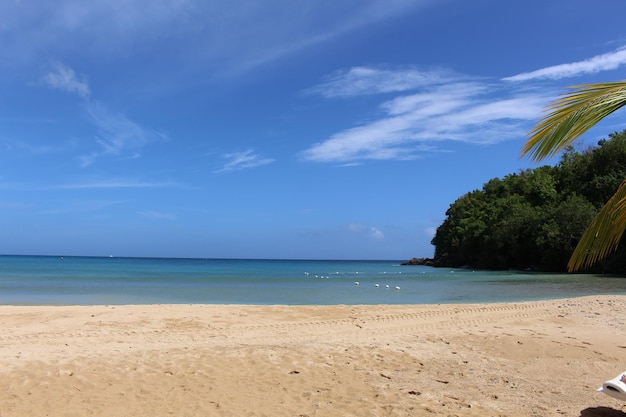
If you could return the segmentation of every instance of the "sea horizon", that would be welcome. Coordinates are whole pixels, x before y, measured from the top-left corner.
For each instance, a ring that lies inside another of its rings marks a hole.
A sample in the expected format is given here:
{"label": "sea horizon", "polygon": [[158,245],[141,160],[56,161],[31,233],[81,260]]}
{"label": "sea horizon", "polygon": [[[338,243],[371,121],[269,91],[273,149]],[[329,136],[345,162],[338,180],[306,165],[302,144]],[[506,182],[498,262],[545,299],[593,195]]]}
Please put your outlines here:
{"label": "sea horizon", "polygon": [[189,257],[183,256],[146,256],[124,255],[84,255],[50,254],[32,254],[6,253],[0,255],[0,257],[4,256],[15,257],[41,257],[64,258],[116,258],[139,259],[168,259],[191,260],[240,260],[263,261],[330,261],[365,262],[371,261],[374,262],[405,262],[415,258],[431,258],[429,257],[393,258],[386,259],[384,258],[377,259],[363,258],[291,258],[287,257],[281,258],[273,258],[253,257],[249,258],[243,257],[201,257],[193,256]]}
{"label": "sea horizon", "polygon": [[598,294],[626,294],[626,280],[618,277],[588,274],[551,274],[523,271],[488,271],[400,264],[407,260],[357,260],[207,258],[59,255],[4,255],[0,257],[0,304],[40,305],[111,304],[240,304],[316,305],[482,303],[532,301]]}

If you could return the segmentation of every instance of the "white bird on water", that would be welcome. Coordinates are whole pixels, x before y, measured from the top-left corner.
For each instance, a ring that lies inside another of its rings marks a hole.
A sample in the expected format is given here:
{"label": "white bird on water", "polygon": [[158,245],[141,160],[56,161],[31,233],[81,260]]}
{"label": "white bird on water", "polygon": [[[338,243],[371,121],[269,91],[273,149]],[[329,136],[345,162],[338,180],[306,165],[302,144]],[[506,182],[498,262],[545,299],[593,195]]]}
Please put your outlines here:
{"label": "white bird on water", "polygon": [[356,281],[353,283],[358,286],[359,284],[360,286],[360,282]]}
{"label": "white bird on water", "polygon": [[375,283],[375,287],[379,287],[379,286],[378,282],[376,285]]}
{"label": "white bird on water", "polygon": [[395,287],[396,290],[400,290],[400,287],[398,286]]}

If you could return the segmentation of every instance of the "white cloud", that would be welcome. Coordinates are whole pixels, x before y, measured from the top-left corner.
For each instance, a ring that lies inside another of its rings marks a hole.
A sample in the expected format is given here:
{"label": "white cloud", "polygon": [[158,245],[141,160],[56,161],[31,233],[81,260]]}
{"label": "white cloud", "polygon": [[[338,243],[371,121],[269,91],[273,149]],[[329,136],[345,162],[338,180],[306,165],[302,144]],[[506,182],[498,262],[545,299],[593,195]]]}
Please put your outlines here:
{"label": "white cloud", "polygon": [[[41,56],[63,56],[74,53],[83,57],[97,54],[99,59],[110,59],[120,56],[126,57],[137,50],[158,49],[169,55],[163,61],[172,61],[176,58],[201,71],[207,76],[212,70],[224,74],[246,71],[348,33],[395,16],[406,15],[409,11],[434,4],[433,0],[370,0],[330,2],[297,2],[281,0],[251,1],[194,0],[151,1],[149,7],[141,0],[110,1],[106,0],[60,0],[52,2],[45,0],[33,0],[28,2],[6,1],[0,3],[0,28],[7,35],[0,51],[0,59],[24,64],[35,61]],[[180,48],[159,48],[163,43],[182,40]],[[27,36],[21,32],[28,30]]]}
{"label": "white cloud", "polygon": [[[432,0],[370,0],[339,2],[310,2],[305,5],[301,3],[279,0],[270,0],[262,2],[250,2],[233,10],[229,2],[227,7],[216,6],[217,2],[209,2],[211,11],[215,21],[222,21],[223,25],[216,25],[203,35],[208,39],[219,39],[219,42],[213,41],[204,56],[220,56],[222,61],[229,64],[228,72],[236,73],[250,70],[263,64],[277,60],[315,45],[331,41],[340,36],[350,32],[395,16],[404,15],[411,10],[432,4]],[[232,28],[237,28],[236,37],[231,32]],[[237,51],[237,56],[232,55],[232,51]],[[200,10],[208,11],[204,6]]]}
{"label": "white cloud", "polygon": [[[483,81],[462,82],[453,80],[443,83],[444,77],[438,77],[442,85],[424,85],[413,84],[418,91],[412,94],[402,95],[380,104],[381,116],[371,122],[335,133],[325,140],[315,144],[302,153],[304,159],[316,162],[348,163],[363,160],[407,160],[417,158],[424,153],[438,150],[436,143],[449,140],[477,143],[493,143],[508,139],[522,137],[527,133],[524,122],[528,124],[539,117],[548,98],[545,92],[518,92],[510,88],[505,90],[502,85]],[[360,84],[351,78],[350,84]],[[402,70],[398,74],[407,74]]]}
{"label": "white cloud", "polygon": [[383,232],[378,228],[361,223],[350,223],[346,227],[349,232],[355,234],[362,235],[372,239],[379,240],[383,240],[385,236]]}
{"label": "white cloud", "polygon": [[[609,53],[595,56],[586,60],[554,66],[497,80],[475,79],[444,70],[438,72],[401,68],[396,70],[365,67],[356,67],[332,74],[328,79],[306,91],[327,98],[366,96],[375,101],[375,95],[385,94],[386,101],[379,102],[380,116],[365,123],[336,132],[300,153],[305,160],[334,163],[343,166],[360,163],[365,160],[407,160],[417,158],[427,152],[440,151],[444,141],[459,141],[481,144],[490,144],[512,139],[524,138],[532,126],[542,115],[547,104],[554,99],[559,89],[525,83],[511,83],[507,81],[525,82],[543,79],[551,80],[612,70],[626,64],[626,46]],[[389,95],[397,96],[389,99]]]}
{"label": "white cloud", "polygon": [[397,93],[422,87],[435,85],[450,79],[446,74],[435,72],[424,72],[414,69],[393,70],[373,68],[360,66],[337,72],[329,77],[326,81],[308,90],[307,93],[318,94],[327,98],[338,97],[349,97],[361,95],[370,95],[384,93]]}
{"label": "white cloud", "polygon": [[147,39],[162,39],[177,30],[193,30],[188,21],[196,10],[196,4],[201,1],[185,0],[153,1],[148,8],[142,0],[125,0],[121,1],[95,0],[87,2],[76,0],[60,0],[53,2],[42,0],[32,0],[27,2],[17,1],[0,2],[0,24],[5,33],[10,34],[18,33],[28,27],[28,36],[8,37],[14,42],[7,42],[5,46],[20,49],[24,56],[40,52],[46,49],[50,52],[60,49],[67,51],[71,48],[70,40],[79,47],[89,45],[107,50],[129,43],[145,41]]}
{"label": "white cloud", "polygon": [[221,156],[227,161],[222,168],[216,171],[218,173],[224,173],[262,166],[274,162],[274,159],[263,157],[255,153],[251,148],[243,152],[228,153]]}
{"label": "white cloud", "polygon": [[588,74],[592,74],[609,70],[613,70],[626,63],[626,47],[622,47],[612,52],[595,56],[586,60],[552,66],[529,72],[519,74],[509,77],[503,79],[507,81],[526,81],[540,79],[547,79],[554,80]]}
{"label": "white cloud", "polygon": [[50,87],[56,89],[71,93],[77,94],[83,98],[88,98],[91,92],[88,84],[84,77],[77,75],[73,69],[59,62],[53,63],[53,69],[43,77],[43,82]]}
{"label": "white cloud", "polygon": [[[80,165],[84,167],[93,164],[98,158],[106,155],[115,156],[126,159],[135,159],[141,156],[140,150],[147,144],[156,140],[168,139],[165,135],[152,129],[146,128],[129,119],[125,115],[111,112],[102,104],[96,101],[87,100],[85,106],[88,116],[98,130],[95,141],[99,145],[99,149],[88,154],[79,156]],[[87,83],[83,77],[78,77],[72,69],[60,63],[54,63],[54,70],[42,77],[45,84],[53,88],[68,92],[77,94],[86,99],[90,96],[91,92]]]}
{"label": "white cloud", "polygon": [[380,230],[374,227],[371,227],[369,231],[369,236],[374,239],[379,240],[381,240],[385,238],[384,233]]}
{"label": "white cloud", "polygon": [[146,128],[129,119],[124,115],[109,112],[104,106],[98,103],[88,103],[86,108],[89,116],[92,121],[98,129],[98,134],[95,139],[101,149],[80,157],[81,165],[86,166],[91,165],[98,158],[106,155],[111,156],[118,156],[123,158],[132,159],[137,158],[141,155],[140,150],[147,144],[157,140],[164,140],[168,138],[165,135],[152,129]]}

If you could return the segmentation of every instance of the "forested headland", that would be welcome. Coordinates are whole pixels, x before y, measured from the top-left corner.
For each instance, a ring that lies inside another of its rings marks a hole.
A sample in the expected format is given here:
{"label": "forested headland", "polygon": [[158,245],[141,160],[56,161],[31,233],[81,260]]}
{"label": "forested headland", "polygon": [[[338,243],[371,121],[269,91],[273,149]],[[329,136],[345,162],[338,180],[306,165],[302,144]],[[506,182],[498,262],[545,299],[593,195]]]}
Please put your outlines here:
{"label": "forested headland", "polygon": [[[570,147],[562,155],[559,163],[554,166],[544,166],[489,180],[481,189],[469,192],[452,203],[446,213],[446,218],[438,228],[431,242],[435,247],[433,262],[434,266],[464,267],[480,269],[511,269],[553,272],[566,271],[568,261],[579,239],[595,215],[615,192],[626,176],[626,131],[609,135],[608,139],[601,139],[596,146],[580,151]],[[616,253],[595,266],[592,272],[626,273],[626,249],[624,244],[620,244]]]}

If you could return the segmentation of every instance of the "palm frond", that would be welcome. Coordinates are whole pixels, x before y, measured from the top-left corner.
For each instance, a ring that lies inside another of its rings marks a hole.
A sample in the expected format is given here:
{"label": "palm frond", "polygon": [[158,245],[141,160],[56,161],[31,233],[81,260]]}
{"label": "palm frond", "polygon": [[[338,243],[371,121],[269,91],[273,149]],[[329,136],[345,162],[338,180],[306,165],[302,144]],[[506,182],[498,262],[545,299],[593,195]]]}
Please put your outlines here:
{"label": "palm frond", "polygon": [[522,156],[530,154],[532,159],[536,161],[551,157],[571,144],[584,133],[605,117],[626,105],[626,81],[618,82],[581,85],[570,87],[572,89],[547,107],[548,114],[534,128],[530,133],[530,137],[522,149]]}
{"label": "palm frond", "polygon": [[568,270],[572,272],[585,269],[605,258],[616,250],[619,243],[626,228],[626,179],[620,186],[617,191],[603,207],[598,213],[587,228],[576,247],[568,263]]}

